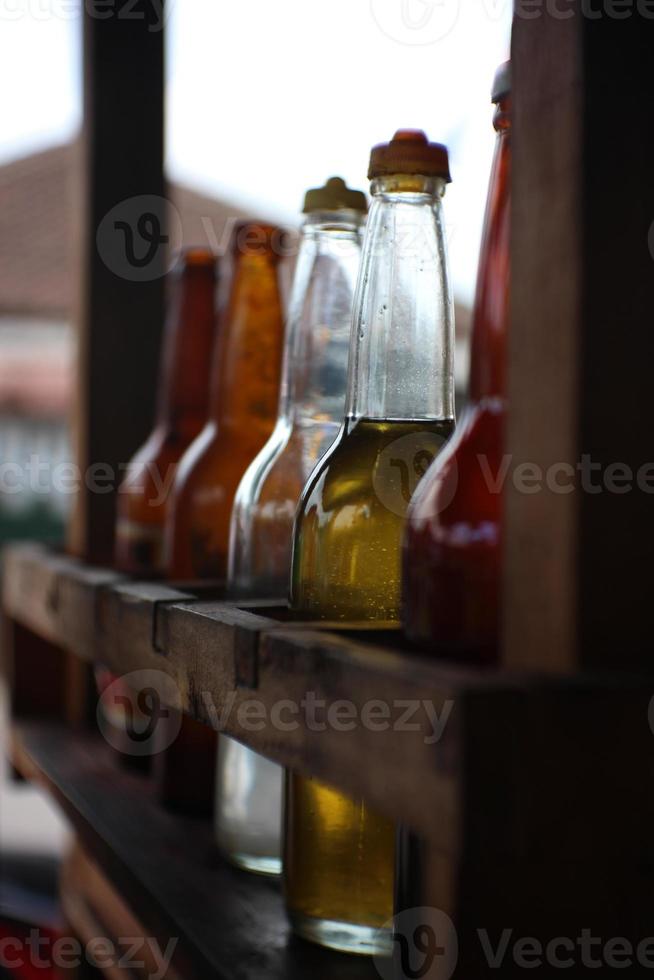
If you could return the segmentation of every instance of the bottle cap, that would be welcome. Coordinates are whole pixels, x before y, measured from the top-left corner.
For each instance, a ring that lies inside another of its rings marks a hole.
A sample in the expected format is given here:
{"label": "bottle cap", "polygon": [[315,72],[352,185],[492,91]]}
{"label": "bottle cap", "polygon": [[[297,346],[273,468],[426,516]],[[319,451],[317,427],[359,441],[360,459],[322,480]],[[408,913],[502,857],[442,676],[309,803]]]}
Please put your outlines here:
{"label": "bottle cap", "polygon": [[364,193],[347,187],[345,182],[342,178],[335,176],[329,178],[323,186],[307,190],[304,200],[303,213],[309,213],[313,211],[327,211],[347,209],[363,212],[367,212],[367,201]]}
{"label": "bottle cap", "polygon": [[246,220],[237,222],[233,229],[231,241],[231,249],[233,254],[248,255],[253,256],[266,254],[277,255],[282,255],[286,244],[286,232],[281,228],[275,225],[259,221],[250,221]]}
{"label": "bottle cap", "polygon": [[507,61],[497,69],[494,79],[491,92],[491,101],[496,104],[511,93],[511,62]]}
{"label": "bottle cap", "polygon": [[407,129],[397,131],[391,141],[374,146],[371,152],[368,175],[369,179],[384,175],[402,174],[440,177],[450,183],[448,149],[442,144],[429,142],[425,133],[420,130]]}
{"label": "bottle cap", "polygon": [[216,264],[218,256],[212,250],[205,247],[197,246],[186,246],[179,251],[177,261],[180,267],[185,269],[192,268],[213,268]]}

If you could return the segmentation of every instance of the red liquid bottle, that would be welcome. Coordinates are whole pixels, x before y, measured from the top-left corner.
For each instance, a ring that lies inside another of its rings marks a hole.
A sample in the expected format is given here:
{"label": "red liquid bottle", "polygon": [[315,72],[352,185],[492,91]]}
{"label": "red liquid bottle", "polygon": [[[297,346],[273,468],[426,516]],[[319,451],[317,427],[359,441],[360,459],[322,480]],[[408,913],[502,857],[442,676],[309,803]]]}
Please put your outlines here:
{"label": "red liquid bottle", "polygon": [[163,575],[163,536],[168,498],[176,466],[184,453],[206,423],[209,401],[210,362],[215,330],[215,296],[217,277],[217,258],[210,250],[192,247],[181,254],[171,277],[174,294],[164,336],[158,391],[158,404],[155,426],[149,438],[132,459],[118,495],[115,558],[116,568],[129,574],[151,578]]}
{"label": "red liquid bottle", "polygon": [[[209,249],[193,247],[181,253],[170,279],[172,300],[164,334],[155,425],[150,437],[132,459],[118,497],[115,564],[120,571],[140,577],[159,578],[164,575],[163,536],[173,478],[180,459],[206,423],[209,405],[210,364],[216,330],[217,257]],[[168,717],[158,719],[152,756],[130,756],[130,741],[126,732],[115,735],[124,743],[124,759],[135,761],[140,768],[151,769],[161,801],[175,809],[191,813],[211,813],[215,764],[216,734],[212,729],[169,709]],[[131,703],[136,697],[122,686],[125,682],[106,674],[100,679],[103,686],[109,684]],[[118,714],[119,727],[125,725]]]}
{"label": "red liquid bottle", "polygon": [[492,97],[496,107],[494,126],[498,134],[488,196],[474,310],[468,406],[450,443],[437,458],[416,491],[409,511],[403,558],[403,622],[408,637],[427,649],[438,647],[439,651],[490,663],[498,657],[500,626],[499,618],[503,456],[506,407],[506,348],[509,313],[510,179],[511,162],[510,63],[506,63],[496,73]]}

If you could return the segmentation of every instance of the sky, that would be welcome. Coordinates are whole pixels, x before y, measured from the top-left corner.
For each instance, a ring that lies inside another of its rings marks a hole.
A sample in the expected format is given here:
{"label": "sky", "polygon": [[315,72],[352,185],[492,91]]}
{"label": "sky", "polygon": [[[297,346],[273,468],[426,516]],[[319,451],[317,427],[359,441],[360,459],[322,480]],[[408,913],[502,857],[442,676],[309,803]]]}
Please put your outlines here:
{"label": "sky", "polygon": [[[489,93],[494,71],[509,55],[511,0],[167,0],[167,108],[166,155],[169,175],[200,190],[225,197],[263,216],[283,221],[297,221],[304,190],[338,173],[353,186],[367,189],[366,174],[370,146],[389,139],[397,128],[420,128],[450,147],[452,179],[444,204],[455,294],[469,303],[472,299],[485,198],[494,139]],[[81,68],[80,17],[73,0],[0,0],[0,85],[4,95],[0,127],[0,162],[70,139],[79,127],[81,115]]]}

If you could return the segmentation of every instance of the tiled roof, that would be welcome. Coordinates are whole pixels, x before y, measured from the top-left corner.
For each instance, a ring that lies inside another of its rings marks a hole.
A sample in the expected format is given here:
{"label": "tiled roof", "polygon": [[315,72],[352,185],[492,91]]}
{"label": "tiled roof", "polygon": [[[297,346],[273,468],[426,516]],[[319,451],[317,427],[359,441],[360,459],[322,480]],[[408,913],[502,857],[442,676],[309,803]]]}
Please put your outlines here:
{"label": "tiled roof", "polygon": [[[74,277],[73,253],[76,147],[69,143],[0,166],[0,314],[17,314],[59,319],[68,317],[73,307],[76,288]],[[171,184],[169,197],[181,217],[184,245],[211,244],[207,227],[219,242],[225,222],[232,218],[245,217],[244,212],[224,202],[200,194],[180,185]]]}

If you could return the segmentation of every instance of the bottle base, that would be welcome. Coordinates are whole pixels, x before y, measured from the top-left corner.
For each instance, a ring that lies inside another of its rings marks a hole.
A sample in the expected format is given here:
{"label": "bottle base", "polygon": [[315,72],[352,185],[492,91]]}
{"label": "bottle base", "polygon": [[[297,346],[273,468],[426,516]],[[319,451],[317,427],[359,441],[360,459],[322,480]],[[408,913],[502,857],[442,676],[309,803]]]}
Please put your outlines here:
{"label": "bottle base", "polygon": [[388,929],[371,927],[340,921],[320,919],[296,913],[289,913],[289,917],[294,933],[302,938],[318,945],[342,952],[360,955],[375,956],[392,956],[392,932]]}
{"label": "bottle base", "polygon": [[228,853],[223,850],[223,854],[231,864],[240,869],[253,873],[269,877],[279,877],[282,872],[282,863],[281,859],[274,857],[263,857],[240,853]]}

